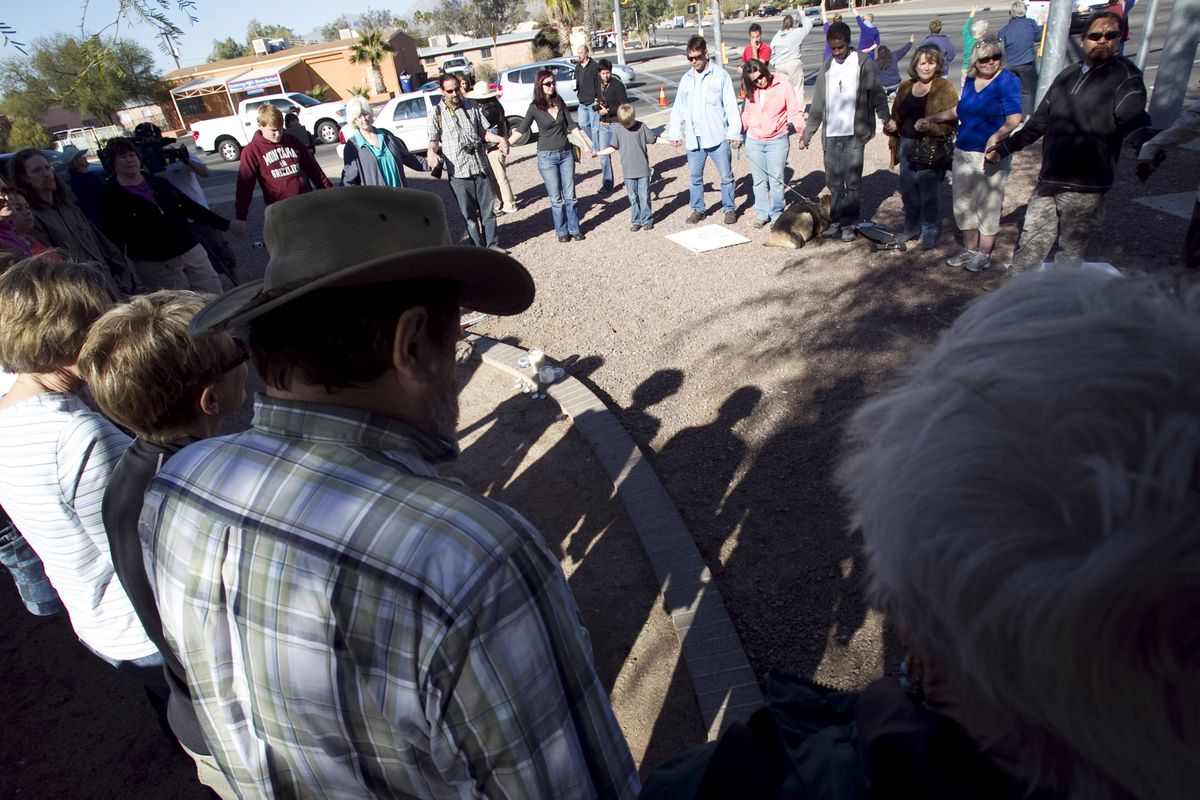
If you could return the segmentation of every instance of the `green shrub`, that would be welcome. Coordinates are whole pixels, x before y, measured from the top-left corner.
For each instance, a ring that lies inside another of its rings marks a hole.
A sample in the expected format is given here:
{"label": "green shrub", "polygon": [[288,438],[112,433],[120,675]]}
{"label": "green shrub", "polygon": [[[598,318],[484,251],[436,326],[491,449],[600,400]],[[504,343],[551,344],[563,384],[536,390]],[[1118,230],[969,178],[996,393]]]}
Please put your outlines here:
{"label": "green shrub", "polygon": [[7,144],[9,149],[14,152],[27,148],[48,149],[52,146],[52,139],[41,124],[32,118],[16,116],[12,118],[12,125]]}

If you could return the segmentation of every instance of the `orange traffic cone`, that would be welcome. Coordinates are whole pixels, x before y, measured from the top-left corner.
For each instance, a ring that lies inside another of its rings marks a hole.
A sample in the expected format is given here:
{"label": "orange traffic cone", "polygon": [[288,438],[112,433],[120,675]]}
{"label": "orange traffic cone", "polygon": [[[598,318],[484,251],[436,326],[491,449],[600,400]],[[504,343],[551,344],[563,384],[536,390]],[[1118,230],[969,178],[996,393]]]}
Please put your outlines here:
{"label": "orange traffic cone", "polygon": [[665,87],[660,86],[660,90],[657,105],[660,107],[664,107],[668,106],[667,98],[665,92]]}

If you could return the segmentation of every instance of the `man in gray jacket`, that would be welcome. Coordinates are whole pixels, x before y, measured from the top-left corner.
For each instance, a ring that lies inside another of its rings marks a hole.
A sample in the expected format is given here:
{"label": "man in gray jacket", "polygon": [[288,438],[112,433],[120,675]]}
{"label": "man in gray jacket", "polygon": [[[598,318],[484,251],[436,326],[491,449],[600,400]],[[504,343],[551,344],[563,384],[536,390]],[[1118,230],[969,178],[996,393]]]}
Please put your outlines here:
{"label": "man in gray jacket", "polygon": [[841,21],[830,24],[826,37],[832,56],[825,60],[815,82],[808,122],[799,147],[805,149],[819,128],[824,127],[824,161],[827,184],[831,193],[831,224],[822,236],[832,238],[840,233],[842,241],[849,242],[855,239],[855,226],[860,214],[860,195],[865,145],[875,134],[876,126],[872,111],[885,123],[890,117],[886,96],[879,79],[874,59],[860,57],[850,46],[850,28]]}

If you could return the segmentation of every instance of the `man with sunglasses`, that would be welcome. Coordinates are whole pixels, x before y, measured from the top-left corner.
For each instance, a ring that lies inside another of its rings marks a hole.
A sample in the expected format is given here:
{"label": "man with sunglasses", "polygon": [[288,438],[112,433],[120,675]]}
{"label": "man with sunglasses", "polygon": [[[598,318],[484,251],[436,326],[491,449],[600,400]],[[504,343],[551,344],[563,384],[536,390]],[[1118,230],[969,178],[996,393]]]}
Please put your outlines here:
{"label": "man with sunglasses", "polygon": [[692,36],[687,45],[687,58],[692,68],[681,78],[664,137],[674,146],[686,146],[690,181],[689,194],[692,213],[686,221],[690,224],[700,223],[707,214],[703,196],[705,163],[710,157],[720,177],[722,207],[724,211],[724,223],[729,225],[737,222],[734,198],[734,180],[731,162],[731,149],[741,145],[742,129],[737,99],[730,76],[723,68],[710,63],[704,37]]}
{"label": "man with sunglasses", "polygon": [[437,104],[427,123],[428,139],[428,162],[432,171],[444,160],[452,190],[466,225],[468,235],[474,245],[502,251],[499,243],[490,174],[484,141],[496,143],[502,154],[507,154],[509,146],[507,139],[491,131],[478,104],[462,96],[458,75],[448,74],[441,77],[442,102]]}
{"label": "man with sunglasses", "polygon": [[1119,42],[1126,30],[1126,21],[1119,15],[1105,11],[1091,19],[1081,39],[1084,61],[1067,67],[1057,76],[1033,115],[1021,130],[988,148],[984,158],[993,163],[1042,139],[1042,165],[1034,195],[1029,201],[1021,234],[1010,270],[1012,275],[1034,269],[1044,262],[1057,239],[1058,245],[1056,262],[1076,266],[1083,260],[1091,237],[1102,226],[1104,196],[1114,183],[1116,163],[1122,143],[1128,135],[1151,124],[1146,110],[1147,96],[1142,74],[1132,62],[1117,54]]}
{"label": "man with sunglasses", "polygon": [[167,687],[167,720],[178,742],[196,763],[198,779],[224,800],[235,800],[237,796],[211,754],[192,703],[185,668],[167,641],[146,570],[138,529],[146,489],[166,461],[189,443],[217,435],[225,416],[240,409],[245,399],[248,350],[226,332],[191,338],[186,328],[209,297],[186,291],[166,290],[138,297],[105,313],[90,328],[79,358],[79,367],[98,406],[104,414],[136,435],[112,473],[104,493],[101,511],[115,572],[147,634],[163,655]]}

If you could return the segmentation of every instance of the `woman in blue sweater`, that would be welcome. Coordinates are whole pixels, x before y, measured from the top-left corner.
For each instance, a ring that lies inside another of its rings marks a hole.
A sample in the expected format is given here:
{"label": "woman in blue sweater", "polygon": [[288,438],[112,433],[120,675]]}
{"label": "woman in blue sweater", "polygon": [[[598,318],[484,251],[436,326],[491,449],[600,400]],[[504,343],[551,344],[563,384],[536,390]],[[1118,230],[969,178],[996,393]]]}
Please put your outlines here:
{"label": "woman in blue sweater", "polygon": [[957,119],[959,123],[953,162],[953,208],[955,220],[963,235],[963,250],[947,260],[947,264],[978,273],[991,265],[990,256],[999,225],[1006,181],[1011,167],[1011,156],[993,164],[985,163],[984,154],[990,147],[1006,138],[1021,122],[1021,83],[1016,76],[1003,68],[1004,50],[998,37],[989,35],[978,40],[971,54],[968,72],[957,107],[918,121],[917,127]]}

